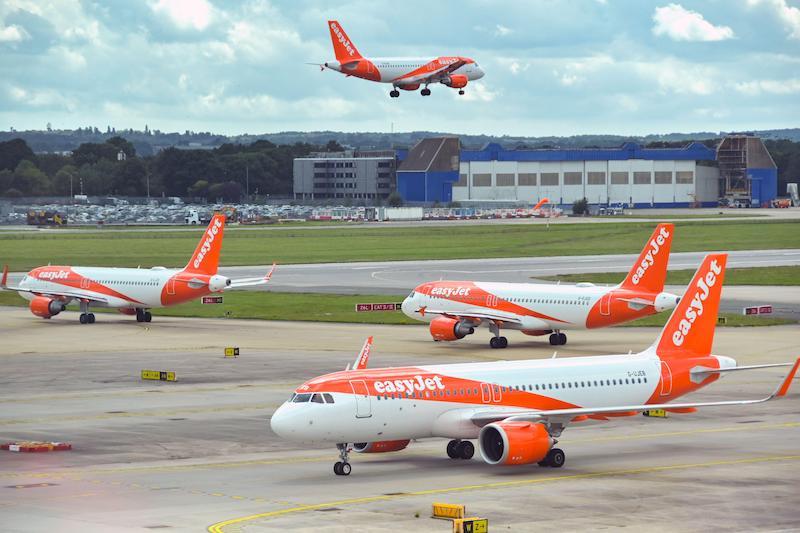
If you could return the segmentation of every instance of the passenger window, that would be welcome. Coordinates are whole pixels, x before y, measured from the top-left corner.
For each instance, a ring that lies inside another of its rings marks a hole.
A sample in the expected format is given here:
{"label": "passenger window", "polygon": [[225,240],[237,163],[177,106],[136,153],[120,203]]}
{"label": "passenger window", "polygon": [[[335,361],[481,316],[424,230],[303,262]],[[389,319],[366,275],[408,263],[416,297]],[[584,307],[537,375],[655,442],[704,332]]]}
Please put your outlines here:
{"label": "passenger window", "polygon": [[323,395],[326,402],[326,403],[331,404],[335,403],[334,402],[334,400],[331,394],[328,393],[324,393]]}
{"label": "passenger window", "polygon": [[324,400],[321,394],[314,394],[311,399],[311,402],[316,403],[324,403]]}

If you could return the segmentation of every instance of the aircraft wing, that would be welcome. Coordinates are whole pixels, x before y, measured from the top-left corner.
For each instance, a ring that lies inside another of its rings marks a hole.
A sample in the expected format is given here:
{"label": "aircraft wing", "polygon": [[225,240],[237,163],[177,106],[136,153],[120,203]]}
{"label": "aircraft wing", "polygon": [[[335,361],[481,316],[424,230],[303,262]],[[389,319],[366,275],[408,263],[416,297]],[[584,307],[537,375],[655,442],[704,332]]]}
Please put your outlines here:
{"label": "aircraft wing", "polygon": [[513,314],[498,312],[487,312],[483,310],[467,310],[463,312],[455,313],[448,311],[424,308],[420,308],[418,311],[421,315],[430,314],[436,314],[453,318],[458,319],[462,318],[506,322],[520,324],[521,320]]}
{"label": "aircraft wing", "polygon": [[[748,405],[762,403],[784,396],[787,392],[800,366],[800,358],[798,358],[787,375],[775,391],[767,397],[751,400],[735,400],[711,402],[673,403],[613,406],[596,408],[574,408],[532,411],[490,411],[478,412],[471,416],[471,421],[476,425],[481,427],[493,422],[504,421],[528,421],[533,422],[554,419],[570,419],[574,417],[584,415],[593,416],[597,415],[601,416],[606,415],[612,416],[625,413],[640,412],[656,409],[675,410],[704,407],[716,407]],[[758,364],[756,368],[764,368]]]}
{"label": "aircraft wing", "polygon": [[270,280],[276,268],[276,263],[273,263],[271,270],[263,277],[253,278],[246,278],[231,280],[231,284],[226,287],[225,290],[236,289],[245,287],[249,287],[267,284]]}
{"label": "aircraft wing", "polygon": [[460,59],[457,61],[447,65],[443,65],[439,68],[435,70],[427,71],[416,74],[408,75],[395,79],[394,83],[398,85],[414,85],[420,83],[437,83],[444,79],[451,73],[468,63],[464,60]]}
{"label": "aircraft wing", "polygon": [[35,290],[18,287],[11,287],[3,285],[0,289],[19,292],[24,292],[37,295],[52,297],[58,299],[74,299],[87,301],[91,302],[108,303],[108,299],[95,295],[90,295],[83,293],[68,291],[47,291]]}

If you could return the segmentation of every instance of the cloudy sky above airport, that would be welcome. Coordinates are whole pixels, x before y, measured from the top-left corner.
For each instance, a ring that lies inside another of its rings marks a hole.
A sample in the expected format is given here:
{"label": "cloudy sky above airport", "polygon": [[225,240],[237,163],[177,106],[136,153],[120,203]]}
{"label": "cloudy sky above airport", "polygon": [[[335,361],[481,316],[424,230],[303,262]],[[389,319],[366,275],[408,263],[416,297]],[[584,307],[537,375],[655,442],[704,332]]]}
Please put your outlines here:
{"label": "cloudy sky above airport", "polygon": [[[630,134],[800,127],[800,2],[793,0],[708,0],[704,1],[580,0],[340,1],[293,0],[273,1],[164,0],[99,2],[72,0],[3,0],[0,4],[0,130],[43,129],[49,121],[55,129],[88,126],[180,131],[189,130],[229,134],[323,130],[365,131],[414,130],[521,135]],[[433,86],[430,98],[404,92],[398,100],[388,98],[390,86],[350,78],[306,64],[334,59],[326,20],[337,18],[363,56],[435,57],[443,54],[473,57],[487,73],[485,78],[468,86],[464,98],[445,86]]]}

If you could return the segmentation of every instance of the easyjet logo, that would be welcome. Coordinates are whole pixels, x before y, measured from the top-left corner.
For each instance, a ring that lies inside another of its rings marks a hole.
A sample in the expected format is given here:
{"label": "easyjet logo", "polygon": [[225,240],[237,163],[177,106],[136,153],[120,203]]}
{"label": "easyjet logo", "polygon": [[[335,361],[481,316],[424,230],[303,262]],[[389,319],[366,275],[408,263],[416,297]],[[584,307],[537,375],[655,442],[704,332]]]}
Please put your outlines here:
{"label": "easyjet logo", "polygon": [[194,268],[199,268],[206,254],[211,248],[211,246],[222,225],[220,218],[216,218],[213,224],[206,232],[206,237],[193,263]]}
{"label": "easyjet logo", "polygon": [[472,288],[466,287],[435,287],[431,289],[431,295],[438,296],[442,296],[448,298],[452,296],[468,296]]}
{"label": "easyjet logo", "polygon": [[459,60],[456,58],[439,58],[438,61],[440,65],[447,65],[452,64],[457,62]]}
{"label": "easyjet logo", "polygon": [[642,260],[632,277],[632,281],[634,285],[637,285],[645,273],[654,263],[656,258],[670,234],[666,227],[661,227],[659,234],[648,243],[650,247],[645,256]]}
{"label": "easyjet logo", "polygon": [[350,56],[355,56],[355,51],[350,42],[342,32],[336,23],[331,23],[331,28],[334,33],[337,37],[340,43],[348,52]]}
{"label": "easyjet logo", "polygon": [[717,276],[721,273],[722,269],[718,264],[716,260],[712,260],[710,264],[709,271],[704,275],[699,277],[696,283],[696,291],[676,329],[672,335],[672,339],[675,346],[681,346],[684,342],[686,337],[690,332],[697,318],[703,314],[704,310],[704,303],[707,299],[711,288],[717,283]]}
{"label": "easyjet logo", "polygon": [[445,389],[441,376],[436,376],[424,378],[420,375],[416,375],[411,379],[406,379],[379,381],[374,382],[373,386],[376,392],[380,394],[389,393],[398,393],[431,390],[429,391]]}
{"label": "easyjet logo", "polygon": [[38,278],[44,280],[57,280],[64,279],[68,278],[69,272],[61,270],[59,271],[44,271],[38,273]]}

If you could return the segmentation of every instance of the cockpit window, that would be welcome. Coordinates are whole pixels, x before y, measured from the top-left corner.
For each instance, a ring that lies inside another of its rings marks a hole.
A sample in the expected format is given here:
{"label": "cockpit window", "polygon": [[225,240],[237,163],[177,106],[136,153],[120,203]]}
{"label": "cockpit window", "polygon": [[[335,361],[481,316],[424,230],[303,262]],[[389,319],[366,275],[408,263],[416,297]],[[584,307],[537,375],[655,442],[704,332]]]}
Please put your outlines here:
{"label": "cockpit window", "polygon": [[409,294],[408,298],[414,298],[415,296],[415,291],[413,291]]}
{"label": "cockpit window", "polygon": [[296,397],[296,393],[292,393],[292,394],[288,400],[289,403],[291,403],[294,399]]}
{"label": "cockpit window", "polygon": [[316,403],[324,403],[324,402],[322,394],[317,393],[313,395],[311,399],[311,402]]}
{"label": "cockpit window", "polygon": [[303,403],[308,402],[311,398],[312,394],[310,393],[301,393],[296,395],[293,399],[293,403]]}
{"label": "cockpit window", "polygon": [[334,403],[334,400],[331,394],[327,393],[323,393],[323,395],[327,403],[332,404]]}

